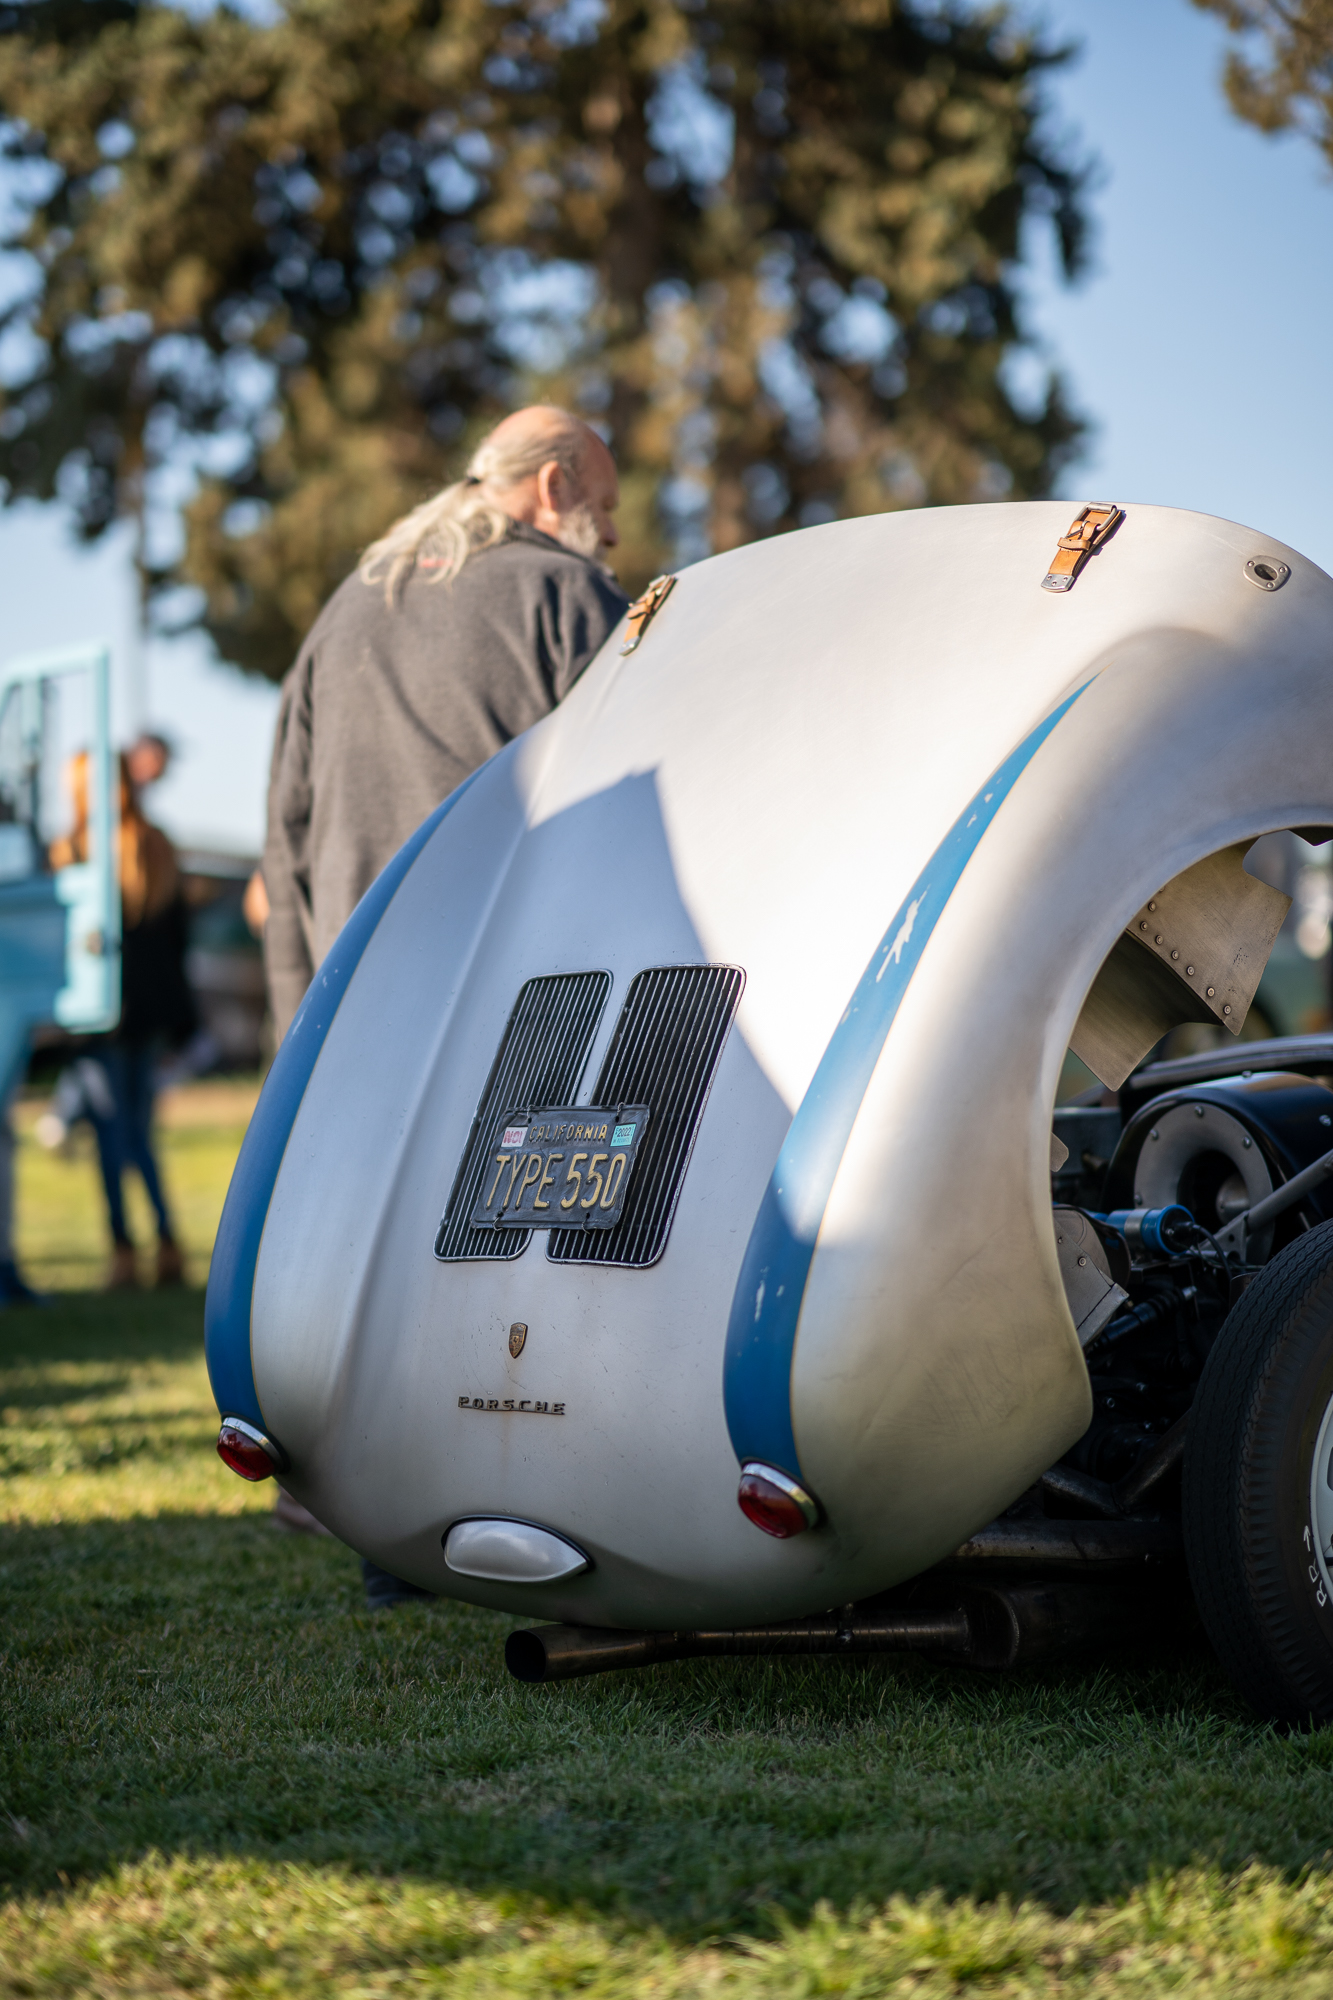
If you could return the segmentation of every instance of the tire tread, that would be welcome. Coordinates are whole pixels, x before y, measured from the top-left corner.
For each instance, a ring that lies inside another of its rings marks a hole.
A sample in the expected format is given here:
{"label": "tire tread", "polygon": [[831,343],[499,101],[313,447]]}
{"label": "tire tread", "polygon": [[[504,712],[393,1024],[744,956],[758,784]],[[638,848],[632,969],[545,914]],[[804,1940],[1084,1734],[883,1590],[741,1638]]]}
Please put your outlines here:
{"label": "tire tread", "polygon": [[1276,1258],[1247,1289],[1224,1322],[1203,1371],[1191,1414],[1182,1493],[1186,1556],[1199,1612],[1219,1658],[1248,1701],[1263,1714],[1293,1727],[1333,1718],[1333,1674],[1312,1651],[1301,1606],[1294,1604],[1283,1555],[1279,1469],[1291,1406],[1309,1361],[1312,1342],[1333,1325],[1333,1222],[1312,1230]]}

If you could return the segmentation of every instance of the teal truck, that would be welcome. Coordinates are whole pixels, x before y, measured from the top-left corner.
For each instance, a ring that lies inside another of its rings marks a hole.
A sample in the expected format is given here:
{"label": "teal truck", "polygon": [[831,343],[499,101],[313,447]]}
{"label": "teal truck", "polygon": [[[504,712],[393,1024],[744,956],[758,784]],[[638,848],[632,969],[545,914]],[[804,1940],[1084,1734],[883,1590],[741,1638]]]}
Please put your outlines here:
{"label": "teal truck", "polygon": [[[19,658],[0,669],[0,1305],[16,1287],[10,1238],[12,1198],[12,1136],[3,1114],[27,1064],[34,1032],[50,1023],[76,1033],[102,1032],[116,1025],[120,1008],[120,898],[115,862],[115,774],[110,744],[108,651],[100,645]],[[81,751],[89,758],[86,857],[54,869],[47,859],[52,842],[71,830],[74,814],[69,785],[70,760]]]}

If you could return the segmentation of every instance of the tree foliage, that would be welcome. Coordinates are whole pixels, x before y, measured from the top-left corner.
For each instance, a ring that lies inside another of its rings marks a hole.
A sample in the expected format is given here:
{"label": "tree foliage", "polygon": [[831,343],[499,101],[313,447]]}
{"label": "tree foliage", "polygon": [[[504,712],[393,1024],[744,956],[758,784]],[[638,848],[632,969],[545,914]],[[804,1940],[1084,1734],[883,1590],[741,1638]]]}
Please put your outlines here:
{"label": "tree foliage", "polygon": [[1194,0],[1201,9],[1220,15],[1241,41],[1229,56],[1224,79],[1230,103],[1240,116],[1269,134],[1296,127],[1310,135],[1333,164],[1333,0]]}
{"label": "tree foliage", "polygon": [[456,468],[471,438],[517,400],[544,392],[604,425],[623,469],[623,581],[633,587],[664,564],[820,519],[906,505],[1042,494],[1077,444],[1080,428],[1045,369],[1016,396],[1011,366],[1025,350],[1016,285],[1027,220],[1049,215],[1070,270],[1082,241],[1081,175],[1041,126],[1043,75],[1058,58],[996,9],[982,16],[889,0],[289,0],[272,21],[123,0],[8,0],[0,9],[0,99],[8,160],[26,199],[9,241],[27,251],[33,284],[6,320],[0,471],[10,497],[66,495],[89,537],[126,514],[147,522],[144,574],[168,611],[188,601],[228,659],[278,676],[321,602],[370,538]]}

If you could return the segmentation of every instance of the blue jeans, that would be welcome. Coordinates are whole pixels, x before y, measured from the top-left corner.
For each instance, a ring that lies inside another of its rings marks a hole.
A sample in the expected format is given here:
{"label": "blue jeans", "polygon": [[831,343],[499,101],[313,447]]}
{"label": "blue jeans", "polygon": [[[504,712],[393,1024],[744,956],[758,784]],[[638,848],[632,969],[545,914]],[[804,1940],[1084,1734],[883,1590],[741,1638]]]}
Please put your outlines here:
{"label": "blue jeans", "polygon": [[170,1241],[172,1230],[151,1145],[153,1082],[157,1051],[154,1043],[111,1042],[98,1051],[97,1058],[105,1071],[114,1104],[112,1118],[93,1118],[112,1234],[116,1244],[128,1243],[121,1179],[127,1166],[137,1168],[155,1213],[160,1236]]}

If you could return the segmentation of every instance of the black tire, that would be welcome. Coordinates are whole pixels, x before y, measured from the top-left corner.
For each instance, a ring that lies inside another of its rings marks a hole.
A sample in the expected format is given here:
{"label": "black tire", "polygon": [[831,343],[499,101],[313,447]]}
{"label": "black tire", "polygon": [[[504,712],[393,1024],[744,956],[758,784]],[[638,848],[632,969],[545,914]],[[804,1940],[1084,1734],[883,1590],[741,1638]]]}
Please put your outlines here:
{"label": "black tire", "polygon": [[1309,1232],[1274,1258],[1247,1289],[1223,1325],[1203,1370],[1191,1417],[1183,1470],[1183,1530],[1192,1586],[1203,1623],[1222,1664],[1244,1697],[1260,1714],[1287,1727],[1307,1727],[1333,1720],[1333,1594],[1312,1508],[1312,1468],[1316,1443],[1333,1395],[1333,1222]]}

